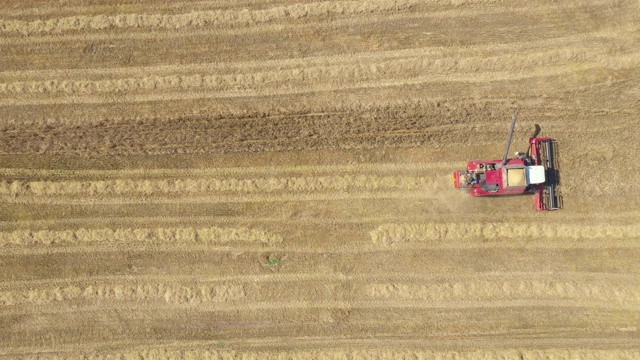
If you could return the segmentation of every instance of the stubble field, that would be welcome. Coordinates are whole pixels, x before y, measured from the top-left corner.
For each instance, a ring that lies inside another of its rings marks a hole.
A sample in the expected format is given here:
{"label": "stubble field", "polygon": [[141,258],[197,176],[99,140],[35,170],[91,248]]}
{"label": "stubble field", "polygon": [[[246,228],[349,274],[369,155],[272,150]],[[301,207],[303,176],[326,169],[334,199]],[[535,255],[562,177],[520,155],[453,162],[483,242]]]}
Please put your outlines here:
{"label": "stubble field", "polygon": [[[0,1],[0,23],[0,358],[176,359],[181,358],[304,359],[545,359],[640,358],[640,176],[637,165],[640,140],[640,14],[638,1],[349,0],[133,1]],[[565,209],[556,212],[534,213],[531,196],[476,200],[451,188],[450,174],[470,160],[500,158],[511,115],[519,115],[512,150],[524,151],[535,124],[558,142]]]}

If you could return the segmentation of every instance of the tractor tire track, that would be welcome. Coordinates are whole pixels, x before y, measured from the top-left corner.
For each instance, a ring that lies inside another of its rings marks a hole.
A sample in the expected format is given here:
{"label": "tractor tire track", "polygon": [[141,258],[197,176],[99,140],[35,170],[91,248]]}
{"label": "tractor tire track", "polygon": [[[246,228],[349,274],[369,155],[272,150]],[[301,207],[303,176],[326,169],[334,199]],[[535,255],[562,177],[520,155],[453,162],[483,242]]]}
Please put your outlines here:
{"label": "tractor tire track", "polygon": [[25,205],[70,205],[93,206],[102,204],[107,206],[118,205],[133,205],[170,204],[178,205],[187,203],[194,204],[248,203],[265,202],[290,202],[294,201],[305,202],[352,200],[381,199],[439,199],[433,194],[426,194],[422,191],[414,190],[412,191],[380,191],[376,192],[364,191],[353,194],[347,192],[308,194],[286,194],[274,195],[266,194],[246,196],[231,195],[203,196],[194,196],[186,198],[173,198],[169,197],[161,198],[148,198],[144,197],[138,198],[125,197],[97,198],[81,198],[77,199],[57,198],[35,199],[31,200],[18,198],[6,201],[7,203]]}
{"label": "tractor tire track", "polygon": [[[384,173],[419,172],[423,171],[428,172],[447,169],[453,164],[446,162],[430,162],[428,163],[372,163],[350,164],[314,165],[274,166],[195,168],[160,168],[154,169],[150,168],[138,169],[98,169],[86,168],[74,170],[62,169],[0,168],[0,176],[7,178],[47,178],[52,177],[68,179],[88,178],[105,179],[116,178],[114,179],[151,178],[183,178],[187,176],[208,178],[212,177],[247,176],[263,176],[275,173],[295,175],[337,173],[343,174],[354,173],[374,173],[379,174]],[[453,165],[462,166],[466,164],[461,162]]]}
{"label": "tractor tire track", "polygon": [[433,188],[433,178],[409,176],[380,176],[369,174],[359,174],[357,175],[321,176],[252,178],[246,179],[229,178],[215,179],[206,178],[202,179],[185,178],[173,180],[132,180],[126,179],[91,181],[65,181],[61,182],[43,181],[24,182],[19,180],[9,182],[0,180],[0,197],[10,197],[24,199],[43,197],[50,199],[57,197],[62,198],[67,197],[76,198],[132,196],[163,196],[170,195],[191,196],[195,194],[237,194],[302,193],[334,191],[375,191],[404,190],[408,191]]}

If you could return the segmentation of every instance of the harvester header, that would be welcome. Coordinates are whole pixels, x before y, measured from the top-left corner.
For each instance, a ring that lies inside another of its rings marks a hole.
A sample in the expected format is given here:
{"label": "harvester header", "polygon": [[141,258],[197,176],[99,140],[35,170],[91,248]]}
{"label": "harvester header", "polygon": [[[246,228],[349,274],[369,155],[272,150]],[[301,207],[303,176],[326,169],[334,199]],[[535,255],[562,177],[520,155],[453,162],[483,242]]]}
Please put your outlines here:
{"label": "harvester header", "polygon": [[471,196],[500,196],[534,194],[534,208],[539,211],[560,209],[562,205],[562,199],[559,193],[559,174],[557,158],[556,141],[550,138],[533,137],[529,139],[529,149],[527,153],[515,152],[516,158],[508,158],[509,149],[512,139],[517,117],[513,116],[505,150],[502,160],[486,160],[472,161],[467,164],[466,170],[457,171],[453,173],[453,183],[455,188],[468,189]]}

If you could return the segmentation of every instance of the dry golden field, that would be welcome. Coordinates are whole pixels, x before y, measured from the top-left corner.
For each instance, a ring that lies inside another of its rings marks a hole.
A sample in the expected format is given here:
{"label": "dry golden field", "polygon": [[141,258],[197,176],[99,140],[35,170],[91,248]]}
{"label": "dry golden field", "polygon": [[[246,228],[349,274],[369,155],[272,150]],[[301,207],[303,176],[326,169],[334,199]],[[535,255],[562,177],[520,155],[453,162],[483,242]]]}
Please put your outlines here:
{"label": "dry golden field", "polygon": [[[485,0],[177,0],[0,0],[0,359],[640,359],[640,3],[636,0],[549,1]],[[558,142],[564,203],[562,211],[535,213],[532,197],[474,198],[451,188],[451,173],[471,160],[500,158],[511,114],[519,118],[511,151],[524,151],[535,124]]]}

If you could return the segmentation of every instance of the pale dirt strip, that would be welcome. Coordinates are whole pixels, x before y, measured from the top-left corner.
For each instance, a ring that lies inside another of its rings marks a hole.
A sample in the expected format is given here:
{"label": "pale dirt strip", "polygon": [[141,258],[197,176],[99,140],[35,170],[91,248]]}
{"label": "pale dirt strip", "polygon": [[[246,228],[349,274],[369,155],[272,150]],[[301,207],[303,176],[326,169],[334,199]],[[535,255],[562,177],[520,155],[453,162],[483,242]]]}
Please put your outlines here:
{"label": "pale dirt strip", "polygon": [[262,230],[245,228],[221,228],[217,227],[199,228],[182,227],[184,228],[129,228],[111,229],[107,228],[97,229],[82,229],[57,231],[45,230],[34,231],[24,230],[0,233],[0,246],[26,246],[75,245],[94,245],[103,243],[116,244],[136,244],[156,245],[177,244],[182,246],[186,244],[195,245],[202,245],[249,242],[273,245],[282,242],[282,237]]}
{"label": "pale dirt strip", "polygon": [[[28,348],[22,348],[18,354],[7,351],[0,352],[0,357],[24,360],[101,360],[124,359],[149,360],[171,360],[194,359],[217,360],[241,359],[246,360],[305,360],[309,359],[326,360],[466,360],[503,360],[507,359],[530,360],[593,360],[597,359],[610,360],[631,360],[640,358],[640,350],[614,344],[597,347],[593,344],[601,344],[601,339],[584,339],[567,341],[571,348],[557,346],[524,346],[520,348],[515,344],[511,347],[497,346],[493,349],[453,350],[444,350],[460,348],[452,343],[443,341],[439,345],[437,341],[423,339],[416,341],[397,340],[387,341],[376,339],[375,343],[368,339],[333,339],[314,338],[306,340],[315,343],[320,342],[325,349],[317,349],[305,350],[298,339],[291,339],[300,350],[230,350],[222,349],[228,344],[233,346],[234,341],[213,340],[205,342],[172,346],[165,344],[149,345],[144,348],[120,351],[93,351],[88,354],[77,348],[70,348],[65,352],[61,350],[36,353]],[[256,344],[281,344],[283,339],[270,339],[270,341],[260,340]],[[496,340],[480,338],[475,340],[489,345]],[[120,349],[123,344],[112,344]],[[139,346],[123,346],[130,349]],[[408,344],[412,347],[405,349]]]}
{"label": "pale dirt strip", "polygon": [[[580,347],[571,349],[563,348],[500,348],[488,350],[421,350],[425,347],[424,340],[417,348],[405,349],[391,345],[388,349],[375,345],[373,349],[359,346],[357,342],[350,346],[342,340],[338,346],[325,350],[224,350],[225,345],[231,342],[221,340],[209,342],[195,348],[182,349],[164,345],[159,345],[145,349],[127,350],[118,352],[94,351],[85,353],[79,350],[64,352],[51,352],[32,354],[26,349],[21,353],[7,353],[3,356],[0,352],[0,357],[24,360],[101,360],[124,359],[151,360],[174,360],[183,359],[228,360],[234,359],[253,360],[306,360],[310,359],[323,360],[437,360],[501,360],[508,359],[531,360],[594,360],[598,359],[609,360],[630,360],[640,358],[640,350],[619,348],[599,349],[594,347],[593,343],[600,343],[591,339],[584,339]],[[285,342],[280,338],[279,345]],[[325,344],[331,340],[325,339]]]}
{"label": "pale dirt strip", "polygon": [[452,242],[456,243],[456,247],[476,247],[486,242],[490,242],[494,246],[502,242],[506,243],[510,246],[535,246],[541,243],[552,242],[559,245],[561,239],[571,240],[574,246],[579,245],[584,241],[596,239],[608,239],[607,246],[616,246],[612,240],[621,241],[640,238],[640,225],[624,225],[618,226],[603,224],[590,225],[531,223],[526,224],[508,223],[488,223],[408,224],[384,224],[371,231],[370,235],[372,243],[384,247],[400,247],[404,245],[419,244],[429,247],[449,247]]}
{"label": "pale dirt strip", "polygon": [[[619,302],[608,300],[570,300],[563,299],[541,300],[536,299],[514,300],[455,300],[425,302],[424,300],[383,300],[349,301],[335,300],[273,301],[247,302],[239,301],[220,302],[216,301],[205,301],[192,305],[185,302],[181,303],[169,303],[158,298],[166,304],[156,305],[148,302],[141,306],[134,301],[118,303],[110,297],[107,304],[101,303],[84,307],[70,306],[62,306],[58,303],[40,305],[28,304],[24,307],[17,305],[22,309],[16,310],[9,306],[0,306],[0,318],[21,315],[29,315],[35,312],[53,317],[82,312],[89,314],[115,310],[134,314],[138,310],[158,312],[188,307],[192,311],[204,312],[208,313],[215,312],[236,314],[241,311],[251,312],[266,311],[287,311],[310,310],[314,311],[323,310],[352,310],[356,309],[385,311],[394,310],[481,310],[520,309],[524,310],[540,308],[592,311],[596,309],[602,310],[623,311],[627,314],[631,312],[636,312],[638,308],[638,303]],[[631,325],[630,333],[639,331]]]}
{"label": "pale dirt strip", "polygon": [[177,274],[171,275],[106,275],[76,276],[72,278],[57,278],[30,280],[6,281],[0,282],[0,290],[40,288],[53,287],[59,288],[71,284],[78,286],[83,284],[106,283],[117,283],[127,281],[143,283],[148,282],[166,283],[185,282],[189,283],[206,282],[227,282],[253,284],[263,284],[306,282],[361,282],[368,285],[380,281],[386,281],[390,283],[427,282],[446,283],[462,282],[471,283],[477,280],[487,282],[524,280],[529,282],[538,281],[546,281],[593,283],[600,282],[614,284],[626,284],[637,282],[638,277],[634,275],[618,273],[590,272],[578,272],[564,271],[560,272],[538,271],[512,271],[502,272],[467,272],[445,273],[431,272],[427,274],[421,273],[398,272],[346,274],[333,272],[311,273],[298,272],[294,273],[244,274],[210,276]]}

